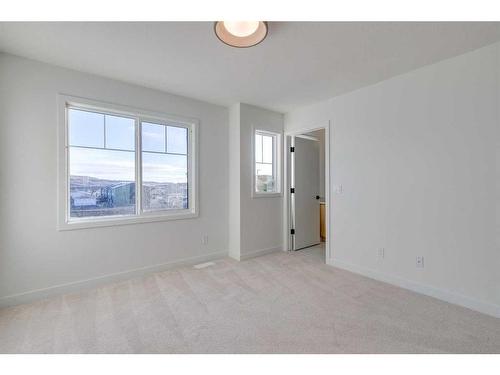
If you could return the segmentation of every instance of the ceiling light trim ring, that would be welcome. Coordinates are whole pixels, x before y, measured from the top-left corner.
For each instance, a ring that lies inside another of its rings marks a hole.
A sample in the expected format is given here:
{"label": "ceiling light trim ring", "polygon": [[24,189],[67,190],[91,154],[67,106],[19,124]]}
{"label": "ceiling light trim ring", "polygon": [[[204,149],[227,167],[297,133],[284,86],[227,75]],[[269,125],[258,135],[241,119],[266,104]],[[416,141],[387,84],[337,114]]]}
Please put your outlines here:
{"label": "ceiling light trim ring", "polygon": [[[266,21],[259,21],[259,26],[255,32],[245,37],[239,37],[232,34],[226,29],[222,21],[215,21],[214,24],[214,32],[218,39],[223,43],[231,47],[238,48],[249,48],[257,45],[263,42],[267,37],[269,31],[268,22]],[[251,44],[244,44],[245,40],[250,40],[255,39],[255,42],[251,42]],[[224,37],[233,40],[225,40]],[[233,44],[238,42],[243,44]]]}

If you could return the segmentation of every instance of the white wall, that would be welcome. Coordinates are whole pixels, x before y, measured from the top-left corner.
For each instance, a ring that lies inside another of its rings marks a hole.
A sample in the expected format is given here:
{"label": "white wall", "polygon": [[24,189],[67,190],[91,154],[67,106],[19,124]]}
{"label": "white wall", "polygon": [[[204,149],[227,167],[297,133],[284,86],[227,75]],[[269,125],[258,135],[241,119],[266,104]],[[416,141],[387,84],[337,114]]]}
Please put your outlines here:
{"label": "white wall", "polygon": [[[157,91],[39,63],[0,53],[0,296],[0,304],[29,299],[31,295],[10,299],[4,297],[60,285],[133,270],[144,267],[161,267],[165,263],[189,259],[195,261],[228,254],[228,112],[226,108]],[[183,220],[60,232],[56,230],[57,182],[57,93],[62,93],[160,112],[200,119],[199,138],[199,218]],[[201,245],[201,239],[204,234],[209,236],[208,245]],[[64,287],[52,291],[57,292],[69,290]],[[130,277],[134,272],[123,275]]]}
{"label": "white wall", "polygon": [[[496,196],[496,247],[498,251],[500,248],[500,124],[499,126],[500,118],[500,64],[497,64],[497,102],[496,106],[497,114],[496,139],[496,182],[495,186]],[[497,59],[500,60],[500,46],[498,45],[497,54]],[[498,293],[500,294],[500,290]],[[500,259],[500,253],[499,256]]]}
{"label": "white wall", "polygon": [[[495,315],[500,316],[500,299],[499,182],[499,44],[495,44],[314,105],[292,111],[285,116],[285,130],[295,130],[331,120],[332,128],[330,139],[331,186],[343,185],[343,194],[332,194],[332,258],[330,263]],[[425,256],[425,268],[415,268],[416,255]],[[385,260],[378,259],[376,250],[385,247]]]}
{"label": "white wall", "polygon": [[282,249],[283,245],[282,197],[252,197],[252,167],[253,157],[252,138],[256,129],[276,132],[281,134],[283,130],[283,115],[278,113],[242,103],[238,103],[230,108],[230,164],[229,179],[230,191],[230,244],[229,255],[238,260],[247,258]]}
{"label": "white wall", "polygon": [[238,103],[230,107],[229,112],[229,250],[228,252],[231,257],[239,260],[241,251],[241,206],[240,202],[241,192],[241,185],[240,140],[240,104]]}
{"label": "white wall", "polygon": [[321,199],[324,200],[325,198],[325,130],[323,129],[319,131],[318,130],[319,148],[319,169],[320,173],[319,180],[319,184],[320,188],[319,188]]}
{"label": "white wall", "polygon": [[241,254],[243,258],[251,254],[268,250],[282,249],[283,231],[282,212],[283,197],[266,197],[252,198],[252,168],[253,156],[252,139],[255,129],[271,131],[282,134],[284,125],[284,118],[282,114],[242,103],[240,108],[241,134],[241,195],[240,199],[241,205]]}
{"label": "white wall", "polygon": [[318,145],[317,143],[318,148],[319,158],[319,193],[321,200],[325,200],[325,132],[324,128],[319,130],[314,131],[304,134],[306,135],[314,137],[318,139]]}

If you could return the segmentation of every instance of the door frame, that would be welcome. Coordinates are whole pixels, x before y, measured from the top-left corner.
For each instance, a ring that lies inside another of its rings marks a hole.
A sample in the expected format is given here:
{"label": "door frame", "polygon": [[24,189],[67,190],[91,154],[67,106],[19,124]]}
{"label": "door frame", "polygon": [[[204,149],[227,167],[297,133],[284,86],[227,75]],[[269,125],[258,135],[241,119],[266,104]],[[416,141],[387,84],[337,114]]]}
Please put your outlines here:
{"label": "door frame", "polygon": [[290,168],[288,155],[290,146],[288,136],[296,136],[301,134],[318,130],[324,129],[325,133],[324,141],[325,153],[325,195],[326,213],[325,217],[326,221],[325,262],[327,265],[332,257],[330,224],[331,222],[331,210],[330,199],[331,195],[330,184],[330,145],[331,121],[324,121],[326,122],[312,126],[284,132],[283,146],[283,156],[284,190],[283,210],[283,235],[284,251],[291,251],[291,218],[290,179],[289,167]]}

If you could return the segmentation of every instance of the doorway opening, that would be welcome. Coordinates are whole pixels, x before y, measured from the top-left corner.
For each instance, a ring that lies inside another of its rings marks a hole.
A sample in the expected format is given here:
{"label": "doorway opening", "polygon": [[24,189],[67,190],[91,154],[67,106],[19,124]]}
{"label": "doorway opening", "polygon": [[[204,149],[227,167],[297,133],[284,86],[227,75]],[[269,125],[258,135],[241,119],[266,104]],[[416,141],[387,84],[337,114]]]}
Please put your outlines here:
{"label": "doorway opening", "polygon": [[324,257],[326,264],[331,257],[330,236],[329,159],[329,123],[324,126],[287,133],[285,133],[285,181],[286,185],[285,214],[285,235],[286,251],[298,251],[304,249],[315,249],[324,253]]}

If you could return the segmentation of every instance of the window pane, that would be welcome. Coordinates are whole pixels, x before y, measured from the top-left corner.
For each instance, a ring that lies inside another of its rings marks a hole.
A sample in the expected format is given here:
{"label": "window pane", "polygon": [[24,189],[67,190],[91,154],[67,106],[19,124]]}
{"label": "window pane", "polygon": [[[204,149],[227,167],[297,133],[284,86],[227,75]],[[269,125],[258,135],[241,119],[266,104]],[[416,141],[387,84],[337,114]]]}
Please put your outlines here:
{"label": "window pane", "polygon": [[74,109],[68,109],[69,144],[72,146],[96,147],[103,148],[104,146],[104,115],[102,114],[91,112]]}
{"label": "window pane", "polygon": [[142,152],[142,168],[143,184],[142,188],[143,200],[143,210],[149,210],[188,209],[188,203],[187,166],[187,156],[181,155],[157,154]]}
{"label": "window pane", "polygon": [[143,122],[142,125],[142,150],[145,151],[161,152],[165,152],[165,126],[161,125]]}
{"label": "window pane", "polygon": [[121,215],[130,215],[135,214],[135,152],[88,149],[76,147],[70,147],[70,218]]}
{"label": "window pane", "polygon": [[273,192],[275,188],[275,185],[273,173],[273,168],[272,164],[268,164],[256,163],[256,192]]}
{"label": "window pane", "polygon": [[258,134],[256,134],[255,139],[255,161],[260,163],[261,161],[262,163],[262,135]]}
{"label": "window pane", "polygon": [[167,152],[170,153],[187,154],[187,138],[188,134],[186,128],[167,126]]}
{"label": "window pane", "polygon": [[263,157],[263,158],[262,162],[267,163],[272,163],[273,161],[273,137],[271,136],[262,136]]}
{"label": "window pane", "polygon": [[134,119],[115,116],[107,115],[105,116],[106,126],[106,148],[126,150],[135,151],[135,123]]}

